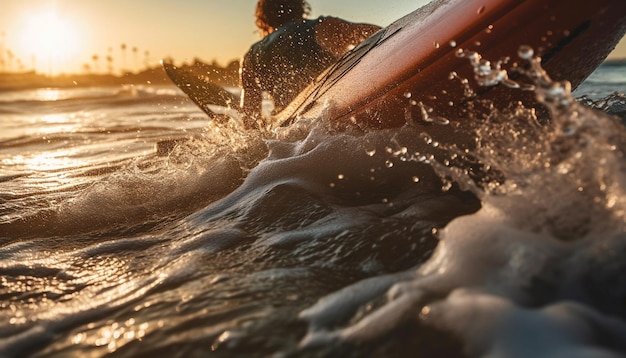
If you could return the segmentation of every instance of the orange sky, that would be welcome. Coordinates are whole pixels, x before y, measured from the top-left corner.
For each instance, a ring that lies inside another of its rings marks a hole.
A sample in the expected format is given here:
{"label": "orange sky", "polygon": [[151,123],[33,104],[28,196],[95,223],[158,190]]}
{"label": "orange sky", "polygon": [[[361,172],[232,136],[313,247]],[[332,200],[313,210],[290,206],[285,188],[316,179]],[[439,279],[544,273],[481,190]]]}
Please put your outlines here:
{"label": "orange sky", "polygon": [[[100,72],[106,72],[108,65],[107,57],[111,56],[115,68],[133,70],[147,64],[156,65],[161,58],[170,56],[180,61],[189,61],[196,57],[209,61],[214,59],[223,64],[241,57],[247,50],[250,44],[258,40],[254,19],[255,0],[231,0],[227,1],[199,0],[173,1],[169,0],[33,0],[3,1],[0,7],[0,46],[4,47],[5,62],[12,61],[12,70],[34,68],[43,73],[73,72],[81,71],[85,65]],[[313,15],[330,14],[355,21],[364,21],[385,25],[418,7],[427,0],[396,0],[391,4],[385,4],[382,9],[379,0],[310,0],[313,10]],[[7,58],[7,49],[12,51],[12,59]]]}
{"label": "orange sky", "polygon": [[[91,71],[106,72],[109,64],[107,57],[111,56],[111,63],[117,72],[121,69],[134,70],[147,64],[156,65],[161,58],[170,56],[179,61],[192,61],[196,56],[206,61],[216,60],[223,64],[242,56],[250,44],[258,40],[254,24],[253,12],[256,0],[231,0],[227,1],[199,0],[173,1],[169,0],[33,0],[3,1],[0,7],[0,58],[4,63],[0,70],[29,70],[33,68],[42,73],[79,72],[87,69]],[[383,3],[378,0],[309,0],[314,10],[312,16],[325,15],[338,16],[349,20],[375,23],[383,26],[422,5],[429,0],[395,0]],[[611,57],[626,58],[626,39],[622,41]]]}

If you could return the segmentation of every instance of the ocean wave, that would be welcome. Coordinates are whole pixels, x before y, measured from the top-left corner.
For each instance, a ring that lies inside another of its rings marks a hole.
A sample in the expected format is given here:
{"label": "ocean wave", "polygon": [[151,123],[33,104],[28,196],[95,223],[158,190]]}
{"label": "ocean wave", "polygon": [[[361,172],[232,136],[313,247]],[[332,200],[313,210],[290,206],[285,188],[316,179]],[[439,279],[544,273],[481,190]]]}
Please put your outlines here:
{"label": "ocean wave", "polygon": [[[0,355],[139,355],[154,354],[240,356],[469,356],[548,356],[556,350],[570,356],[618,356],[626,353],[624,234],[626,206],[624,191],[624,156],[626,132],[616,116],[625,103],[618,93],[601,100],[573,99],[566,83],[547,81],[534,88],[547,112],[519,105],[492,106],[478,98],[475,112],[437,124],[412,123],[396,129],[336,131],[326,118],[303,118],[290,127],[270,132],[245,131],[237,118],[184,127],[195,118],[187,101],[176,109],[179,92],[156,93],[112,92],[92,101],[106,132],[81,127],[78,131],[14,137],[3,143],[3,164],[54,151],[73,146],[83,150],[62,158],[89,159],[48,168],[5,166],[13,169],[0,177],[0,249],[1,303]],[[462,148],[435,140],[428,131],[442,131],[462,120],[472,144]],[[119,103],[143,106],[130,114],[120,114]],[[163,143],[159,156],[153,145]],[[145,112],[144,104],[159,114]],[[136,124],[150,118],[149,126]]]}

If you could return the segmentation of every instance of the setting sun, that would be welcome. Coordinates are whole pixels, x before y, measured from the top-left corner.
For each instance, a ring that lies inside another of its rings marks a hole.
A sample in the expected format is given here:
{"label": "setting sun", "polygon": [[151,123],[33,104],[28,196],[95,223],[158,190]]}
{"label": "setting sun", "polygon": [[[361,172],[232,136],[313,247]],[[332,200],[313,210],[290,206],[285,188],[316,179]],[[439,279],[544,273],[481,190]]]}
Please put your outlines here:
{"label": "setting sun", "polygon": [[33,14],[26,18],[21,29],[20,28],[22,52],[31,55],[34,63],[38,69],[51,74],[55,74],[60,71],[62,63],[75,56],[79,46],[79,40],[77,30],[72,23],[58,16],[56,12],[51,11]]}

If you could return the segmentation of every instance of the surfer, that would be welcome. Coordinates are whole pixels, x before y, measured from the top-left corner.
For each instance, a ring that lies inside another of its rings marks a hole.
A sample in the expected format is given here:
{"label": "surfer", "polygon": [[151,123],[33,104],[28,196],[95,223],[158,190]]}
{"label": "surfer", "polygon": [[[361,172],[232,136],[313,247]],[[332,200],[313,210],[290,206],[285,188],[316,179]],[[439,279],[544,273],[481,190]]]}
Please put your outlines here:
{"label": "surfer", "polygon": [[333,17],[320,17],[316,19],[307,19],[311,9],[306,0],[259,0],[256,9],[256,24],[263,39],[253,45],[244,57],[241,69],[241,81],[242,87],[241,108],[253,123],[261,114],[262,93],[267,92],[274,102],[274,111],[279,111],[289,104],[295,97],[323,71],[345,53],[380,29],[379,26],[361,23],[354,23]]}

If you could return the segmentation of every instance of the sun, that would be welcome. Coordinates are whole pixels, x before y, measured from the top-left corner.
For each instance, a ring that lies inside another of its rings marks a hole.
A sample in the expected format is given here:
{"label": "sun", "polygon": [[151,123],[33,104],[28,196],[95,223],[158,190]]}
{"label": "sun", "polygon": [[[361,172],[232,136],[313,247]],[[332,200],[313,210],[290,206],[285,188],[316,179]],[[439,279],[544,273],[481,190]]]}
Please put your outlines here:
{"label": "sun", "polygon": [[60,17],[55,11],[51,10],[38,13],[31,14],[25,19],[21,32],[20,44],[22,48],[22,52],[30,56],[38,69],[53,75],[63,70],[63,63],[75,56],[78,49],[79,35],[75,26],[69,20]]}

